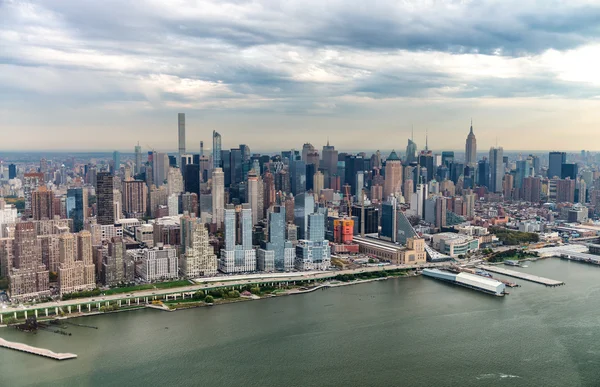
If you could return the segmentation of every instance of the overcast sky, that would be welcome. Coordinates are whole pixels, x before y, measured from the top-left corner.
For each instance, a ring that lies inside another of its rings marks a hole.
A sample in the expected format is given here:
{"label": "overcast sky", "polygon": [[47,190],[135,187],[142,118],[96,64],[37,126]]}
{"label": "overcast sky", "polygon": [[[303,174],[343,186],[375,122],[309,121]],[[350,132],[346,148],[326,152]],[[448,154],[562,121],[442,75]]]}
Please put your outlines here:
{"label": "overcast sky", "polygon": [[497,143],[510,150],[600,150],[600,6],[597,1],[511,0],[488,1],[400,0],[196,1],[174,0],[52,0],[38,1],[0,0],[0,150],[44,149],[131,150],[136,142],[160,150],[177,150],[177,112],[187,113],[187,148],[195,152],[201,139],[209,149],[213,128],[222,134],[224,148],[247,142],[254,151],[298,147],[309,141],[319,148],[328,140],[340,149],[404,149],[413,124],[417,144],[423,147],[427,128],[430,149],[463,149],[472,116],[480,151]]}

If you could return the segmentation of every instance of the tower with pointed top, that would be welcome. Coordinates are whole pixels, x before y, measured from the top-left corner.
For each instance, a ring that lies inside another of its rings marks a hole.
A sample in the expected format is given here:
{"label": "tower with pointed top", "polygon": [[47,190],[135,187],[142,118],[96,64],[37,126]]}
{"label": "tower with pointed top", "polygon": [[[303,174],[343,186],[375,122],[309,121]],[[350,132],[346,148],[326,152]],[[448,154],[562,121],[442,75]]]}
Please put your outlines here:
{"label": "tower with pointed top", "polygon": [[476,138],[473,131],[472,119],[469,133],[466,140],[465,157],[465,164],[469,166],[475,166],[477,162],[477,147]]}
{"label": "tower with pointed top", "polygon": [[412,138],[408,139],[408,143],[406,149],[406,156],[405,160],[407,165],[411,163],[412,162],[417,161],[417,146],[415,142],[414,141],[414,126],[411,131],[411,137]]}

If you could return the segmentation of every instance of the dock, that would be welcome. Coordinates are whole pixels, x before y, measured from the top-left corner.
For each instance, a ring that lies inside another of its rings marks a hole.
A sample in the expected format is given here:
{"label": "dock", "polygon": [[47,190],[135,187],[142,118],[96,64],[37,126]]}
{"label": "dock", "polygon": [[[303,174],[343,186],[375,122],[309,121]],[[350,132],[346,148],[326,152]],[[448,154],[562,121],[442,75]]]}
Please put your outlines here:
{"label": "dock", "polygon": [[0,347],[8,348],[19,351],[49,358],[56,360],[66,360],[70,359],[77,358],[77,354],[65,353],[56,353],[50,350],[41,348],[33,347],[25,344],[7,341],[7,340],[0,338]]}
{"label": "dock", "polygon": [[480,265],[477,267],[487,271],[488,271],[512,277],[520,279],[553,287],[557,286],[564,285],[564,282],[550,279],[533,275],[520,272],[499,267],[496,266]]}

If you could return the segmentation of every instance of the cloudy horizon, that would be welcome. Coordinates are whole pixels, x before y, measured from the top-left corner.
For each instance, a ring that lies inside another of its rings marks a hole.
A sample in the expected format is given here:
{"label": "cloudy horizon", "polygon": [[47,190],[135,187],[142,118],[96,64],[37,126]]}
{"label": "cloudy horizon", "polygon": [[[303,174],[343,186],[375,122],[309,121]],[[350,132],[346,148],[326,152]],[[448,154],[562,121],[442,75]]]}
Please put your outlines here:
{"label": "cloudy horizon", "polygon": [[600,74],[596,68],[600,52],[600,6],[591,1],[545,1],[543,9],[537,1],[338,1],[161,1],[157,0],[86,2],[72,0],[39,2],[0,0],[0,127],[2,131],[0,150],[86,150],[131,149],[137,144],[163,150],[177,149],[177,112],[186,112],[188,148],[196,149],[200,140],[210,149],[212,129],[222,133],[224,149],[246,142],[252,149],[299,148],[307,141],[319,148],[328,140],[339,149],[403,149],[414,125],[416,143],[423,147],[427,130],[430,149],[462,150],[472,117],[479,150],[498,144],[508,150],[600,150],[600,136],[596,136],[600,113]]}

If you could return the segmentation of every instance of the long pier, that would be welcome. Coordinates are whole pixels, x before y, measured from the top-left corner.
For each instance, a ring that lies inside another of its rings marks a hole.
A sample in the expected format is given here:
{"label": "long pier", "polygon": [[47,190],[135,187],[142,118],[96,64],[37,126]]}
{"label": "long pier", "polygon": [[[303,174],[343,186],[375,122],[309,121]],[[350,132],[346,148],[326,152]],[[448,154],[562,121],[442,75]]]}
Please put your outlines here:
{"label": "long pier", "polygon": [[33,347],[25,344],[7,341],[7,340],[0,338],[0,347],[2,347],[32,354],[49,358],[56,360],[66,360],[70,359],[77,358],[77,354],[65,353],[56,353],[50,350],[41,348]]}
{"label": "long pier", "polygon": [[533,275],[494,266],[483,265],[479,265],[478,268],[488,271],[508,276],[525,280],[532,282],[541,284],[553,287],[557,286],[564,285],[564,282],[550,279]]}

